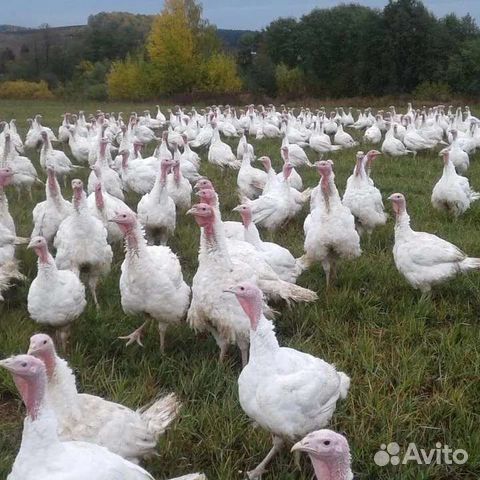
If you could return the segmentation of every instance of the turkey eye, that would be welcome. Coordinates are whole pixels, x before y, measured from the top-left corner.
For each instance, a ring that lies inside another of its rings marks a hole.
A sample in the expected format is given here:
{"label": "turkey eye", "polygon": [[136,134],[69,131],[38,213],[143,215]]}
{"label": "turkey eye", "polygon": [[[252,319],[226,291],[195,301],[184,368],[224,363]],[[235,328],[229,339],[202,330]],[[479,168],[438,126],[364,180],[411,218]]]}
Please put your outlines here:
{"label": "turkey eye", "polygon": [[44,345],[48,343],[47,342],[45,339],[43,342]]}
{"label": "turkey eye", "polygon": [[243,291],[246,289],[244,287],[240,287],[240,290]]}
{"label": "turkey eye", "polygon": [[325,446],[329,446],[330,445],[330,441],[328,440],[327,440],[323,442]]}
{"label": "turkey eye", "polygon": [[28,363],[24,362],[20,365],[23,367],[27,367],[27,364]]}

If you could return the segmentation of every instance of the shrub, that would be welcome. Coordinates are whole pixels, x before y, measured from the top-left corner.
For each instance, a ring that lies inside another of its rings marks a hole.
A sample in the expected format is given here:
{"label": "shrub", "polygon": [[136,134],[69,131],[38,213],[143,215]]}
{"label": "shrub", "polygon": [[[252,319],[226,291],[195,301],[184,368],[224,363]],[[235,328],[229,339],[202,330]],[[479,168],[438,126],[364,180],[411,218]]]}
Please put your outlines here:
{"label": "shrub", "polygon": [[306,81],[303,72],[297,67],[293,68],[289,68],[284,64],[279,64],[276,68],[275,76],[279,95],[283,97],[290,98],[300,97],[306,93]]}
{"label": "shrub", "polygon": [[123,61],[118,61],[113,63],[107,77],[108,95],[110,99],[119,100],[141,100],[150,97],[151,90],[148,86],[146,79],[147,70],[146,65],[141,59],[128,57]]}
{"label": "shrub", "polygon": [[36,82],[32,82],[21,80],[17,80],[13,81],[8,81],[0,83],[0,98],[9,99],[50,99],[54,97],[53,93],[49,89],[47,83],[44,81]]}
{"label": "shrub", "polygon": [[235,61],[233,58],[225,54],[218,53],[213,55],[207,60],[203,66],[203,77],[200,86],[201,90],[213,93],[235,93],[241,91],[242,83],[237,73],[237,69]]}
{"label": "shrub", "polygon": [[436,82],[424,81],[415,88],[413,94],[416,98],[424,100],[441,101],[448,101],[451,97],[452,93],[450,87],[447,83],[440,82]]}

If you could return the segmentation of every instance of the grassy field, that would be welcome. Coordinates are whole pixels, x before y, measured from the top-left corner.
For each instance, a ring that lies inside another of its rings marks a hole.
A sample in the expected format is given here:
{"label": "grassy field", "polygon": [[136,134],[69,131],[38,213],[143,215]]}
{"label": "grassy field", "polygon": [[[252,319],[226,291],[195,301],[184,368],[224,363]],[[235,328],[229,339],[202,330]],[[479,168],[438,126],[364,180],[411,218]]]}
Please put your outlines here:
{"label": "grassy field", "polygon": [[[318,265],[303,274],[298,283],[319,292],[319,300],[313,305],[298,305],[289,310],[279,306],[282,312],[276,322],[280,343],[320,356],[351,376],[352,384],[348,398],[338,404],[331,428],[345,432],[351,446],[354,471],[360,479],[478,479],[480,475],[480,325],[480,274],[474,272],[435,289],[431,299],[422,299],[397,272],[392,258],[393,224],[391,218],[385,227],[375,231],[359,259],[340,265],[336,286],[326,294],[324,274]],[[160,442],[159,455],[144,465],[158,480],[194,471],[204,471],[210,479],[242,479],[245,471],[254,467],[271,447],[268,432],[253,428],[238,403],[236,379],[240,371],[239,354],[232,348],[227,363],[217,363],[218,350],[211,336],[198,336],[186,325],[168,330],[165,356],[159,353],[158,335],[153,326],[145,340],[145,348],[126,346],[118,338],[138,326],[141,318],[127,317],[121,310],[118,282],[123,250],[116,248],[112,271],[98,291],[102,309],[98,313],[90,302],[84,314],[75,322],[68,359],[76,372],[80,389],[134,407],[142,406],[161,392],[176,391],[183,403],[182,415]],[[480,256],[480,203],[456,221],[433,210],[430,203],[431,190],[443,167],[437,152],[400,159],[380,157],[373,169],[373,178],[385,197],[396,191],[405,193],[413,227],[448,239],[473,256]],[[29,282],[8,291],[5,303],[0,305],[0,357],[27,351],[29,336],[40,329],[29,317],[26,306]],[[468,451],[469,459],[465,465],[408,465],[377,467],[372,458],[382,444],[395,441],[404,448],[412,441],[425,450],[434,449],[437,442]],[[19,446],[24,410],[8,373],[0,371],[0,479],[7,476]],[[42,112],[45,124],[57,130],[63,111],[142,111],[146,105],[39,102],[0,102],[0,119],[16,118],[23,134],[27,118]],[[190,283],[197,266],[198,228],[191,217],[178,215],[176,232],[169,244],[180,257],[185,278]],[[200,171],[211,178],[218,189],[225,219],[236,219],[236,172],[231,171],[224,177],[205,161]],[[313,470],[305,457],[300,472],[287,449],[273,462],[265,479],[311,479]],[[31,212],[35,203],[44,199],[43,188],[36,188],[33,204],[27,198],[17,201],[15,191],[8,190],[12,214],[16,222],[19,235],[28,236],[32,227]],[[302,255],[304,211],[295,221],[269,238],[289,248],[297,256]],[[355,150],[334,152],[336,181],[341,193],[354,165]],[[279,140],[252,141],[257,155],[270,155],[277,171],[280,165]],[[20,246],[17,253],[30,282],[36,274],[36,256]],[[480,189],[480,162],[473,157],[468,175],[474,188]],[[315,170],[306,168],[300,170],[306,186],[314,186],[318,180]],[[139,198],[129,196],[130,206],[135,206]],[[37,153],[28,152],[37,161]],[[316,155],[307,151],[313,161]]]}

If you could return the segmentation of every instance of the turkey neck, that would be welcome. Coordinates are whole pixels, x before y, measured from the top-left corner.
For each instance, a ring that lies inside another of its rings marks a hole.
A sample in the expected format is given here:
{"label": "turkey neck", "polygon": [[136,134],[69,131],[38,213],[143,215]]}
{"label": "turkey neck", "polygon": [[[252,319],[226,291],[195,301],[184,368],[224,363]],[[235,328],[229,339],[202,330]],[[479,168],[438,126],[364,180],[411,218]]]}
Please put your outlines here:
{"label": "turkey neck", "polygon": [[256,359],[268,357],[268,361],[272,354],[280,348],[275,333],[273,323],[265,318],[261,312],[257,327],[254,331],[253,327],[250,331],[250,359]]}
{"label": "turkey neck", "polygon": [[49,274],[57,271],[57,269],[52,255],[50,254],[46,245],[40,246],[42,247],[35,248],[35,251],[38,256],[38,272],[39,276],[50,276]]}
{"label": "turkey neck", "polygon": [[146,243],[141,229],[138,224],[129,227],[128,229],[124,230],[126,248],[127,250],[127,255],[129,259],[140,256],[140,253],[144,252],[146,247]]}
{"label": "turkey neck", "polygon": [[456,176],[456,171],[452,161],[449,160],[445,161],[443,171],[444,176],[450,176],[448,177],[455,176]]}
{"label": "turkey neck", "polygon": [[353,480],[353,474],[351,470],[349,458],[341,458],[335,461],[330,462],[319,459],[311,455],[309,455],[314,469],[317,480]]}
{"label": "turkey neck", "polygon": [[63,417],[68,417],[80,420],[77,403],[78,395],[74,374],[68,365],[66,361],[60,358],[54,353],[49,358],[43,359],[47,366],[48,373],[47,390],[48,398],[54,408],[60,422]]}
{"label": "turkey neck", "polygon": [[210,255],[218,255],[228,268],[234,268],[228,251],[223,224],[216,212],[215,218],[212,222],[202,228],[201,234],[200,249]]}
{"label": "turkey neck", "polygon": [[169,167],[165,165],[161,164],[160,172],[156,179],[155,185],[152,190],[157,196],[158,201],[162,204],[166,202],[168,196],[167,187],[166,189],[167,174]]}
{"label": "turkey neck", "polygon": [[242,215],[243,219],[244,229],[244,240],[253,245],[258,249],[263,250],[263,243],[261,239],[256,225],[252,222],[251,217],[251,213],[248,215]]}
{"label": "turkey neck", "polygon": [[395,231],[395,238],[400,240],[412,233],[412,230],[410,226],[410,218],[404,206],[399,211],[395,211],[396,216]]}

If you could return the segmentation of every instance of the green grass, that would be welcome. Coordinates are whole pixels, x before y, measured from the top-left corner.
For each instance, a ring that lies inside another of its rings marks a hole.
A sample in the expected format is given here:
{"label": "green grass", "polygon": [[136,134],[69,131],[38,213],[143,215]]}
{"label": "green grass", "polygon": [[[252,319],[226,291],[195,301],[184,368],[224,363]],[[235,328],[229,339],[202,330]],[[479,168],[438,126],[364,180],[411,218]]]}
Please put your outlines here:
{"label": "green grass", "polygon": [[[480,477],[480,331],[477,318],[480,310],[480,273],[470,273],[435,289],[432,298],[424,301],[397,272],[392,258],[393,226],[392,220],[374,233],[359,259],[340,265],[336,286],[327,294],[321,266],[315,266],[300,278],[300,284],[318,291],[319,299],[314,305],[298,305],[289,310],[282,307],[276,323],[280,342],[323,358],[351,375],[352,385],[348,398],[338,404],[331,428],[345,432],[352,448],[353,468],[360,479],[476,479]],[[193,471],[203,471],[212,479],[239,479],[262,459],[270,447],[269,433],[253,427],[238,403],[236,379],[240,371],[239,353],[232,348],[226,364],[217,363],[218,350],[211,336],[196,336],[186,325],[168,330],[166,355],[160,355],[157,331],[152,328],[145,340],[145,348],[125,346],[117,337],[138,326],[141,318],[125,317],[120,305],[118,281],[123,252],[117,248],[111,275],[100,285],[101,312],[96,312],[91,303],[74,325],[69,360],[76,372],[80,389],[134,407],[142,406],[163,391],[176,391],[184,405],[178,421],[160,441],[159,455],[144,465],[158,480]],[[434,233],[458,245],[472,256],[480,256],[480,203],[456,221],[433,210],[429,202],[432,188],[441,171],[442,163],[435,152],[402,159],[379,157],[372,174],[384,197],[395,191],[406,193],[413,228]],[[468,451],[470,460],[463,465],[377,467],[372,459],[381,444],[392,441],[404,446],[411,442],[429,451],[438,442]],[[29,281],[9,291],[0,310],[0,358],[27,350],[29,335],[41,329],[29,318],[26,303]],[[19,447],[24,410],[9,375],[0,371],[0,478],[6,478]],[[64,110],[142,111],[146,105],[27,102],[1,102],[0,116],[7,120],[15,116],[24,134],[27,118],[41,111],[46,125],[57,128]],[[176,233],[169,244],[179,254],[185,278],[190,282],[196,270],[199,232],[192,219],[179,214]],[[201,171],[217,185],[225,219],[234,219],[236,172],[230,171],[225,176],[204,161]],[[265,479],[311,479],[312,471],[307,458],[302,458],[302,471],[297,470],[287,448],[273,462]],[[35,203],[44,199],[41,187],[34,192],[34,204],[25,199],[18,203],[14,190],[9,192],[11,211],[21,236],[31,232],[31,211]],[[304,213],[286,227],[270,237],[291,250],[297,256],[302,254]],[[337,184],[341,193],[354,165],[354,149],[333,154]],[[257,155],[270,155],[279,170],[279,140],[252,141]],[[23,270],[30,280],[36,275],[36,257],[20,246],[17,251]],[[480,189],[480,164],[473,158],[468,175],[474,188]],[[314,169],[301,169],[304,184],[311,187],[319,181]],[[129,197],[134,207],[139,198]],[[37,153],[28,153],[37,160]]]}

